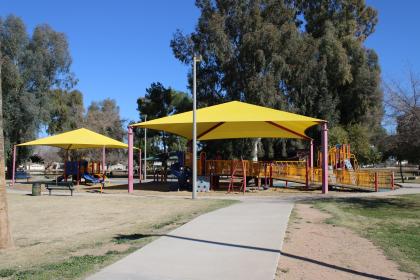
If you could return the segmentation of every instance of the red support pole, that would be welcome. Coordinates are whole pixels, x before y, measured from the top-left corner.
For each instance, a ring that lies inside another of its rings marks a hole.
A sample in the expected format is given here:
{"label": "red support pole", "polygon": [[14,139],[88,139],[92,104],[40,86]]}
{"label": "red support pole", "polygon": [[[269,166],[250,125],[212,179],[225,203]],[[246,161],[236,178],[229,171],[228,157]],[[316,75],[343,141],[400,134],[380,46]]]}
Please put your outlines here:
{"label": "red support pole", "polygon": [[131,193],[133,192],[133,128],[130,126],[128,126],[128,192]]}
{"label": "red support pole", "polygon": [[391,175],[391,190],[394,190],[395,189],[394,182],[394,172],[392,172]]}
{"label": "red support pole", "polygon": [[379,191],[378,182],[378,174],[379,173],[375,172],[374,180],[375,192],[378,192]]}
{"label": "red support pole", "polygon": [[328,132],[327,123],[325,122],[323,123],[322,124],[322,134],[321,139],[322,145],[321,149],[322,153],[322,193],[327,195],[328,191],[328,171],[329,173],[328,166]]}

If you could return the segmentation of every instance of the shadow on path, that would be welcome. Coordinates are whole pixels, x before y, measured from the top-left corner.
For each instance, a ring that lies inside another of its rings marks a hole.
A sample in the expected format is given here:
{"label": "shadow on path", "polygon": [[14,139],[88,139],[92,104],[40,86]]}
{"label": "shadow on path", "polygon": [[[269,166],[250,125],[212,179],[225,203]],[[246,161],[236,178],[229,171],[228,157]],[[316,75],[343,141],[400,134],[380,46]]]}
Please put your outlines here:
{"label": "shadow on path", "polygon": [[114,239],[116,242],[138,240],[143,238],[152,237],[165,237],[184,240],[203,243],[216,245],[221,246],[225,246],[245,249],[262,251],[281,254],[283,256],[299,260],[308,262],[322,266],[352,274],[369,278],[374,279],[389,280],[393,280],[393,278],[390,278],[367,273],[350,269],[332,264],[301,256],[290,254],[277,249],[266,248],[260,247],[229,243],[207,240],[187,237],[175,235],[167,234],[138,234],[121,235],[117,235]]}

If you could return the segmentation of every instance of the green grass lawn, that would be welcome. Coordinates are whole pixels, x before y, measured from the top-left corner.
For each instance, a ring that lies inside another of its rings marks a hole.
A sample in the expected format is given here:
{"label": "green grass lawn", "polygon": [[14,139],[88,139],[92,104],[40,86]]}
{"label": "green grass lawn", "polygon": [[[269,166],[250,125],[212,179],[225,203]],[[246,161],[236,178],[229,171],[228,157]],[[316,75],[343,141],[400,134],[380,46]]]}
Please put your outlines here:
{"label": "green grass lawn", "polygon": [[391,259],[400,264],[402,270],[413,273],[420,278],[420,194],[412,195],[398,196],[386,198],[349,198],[331,199],[314,202],[315,207],[330,213],[334,216],[325,222],[350,228],[365,237],[373,241],[375,245],[383,249],[386,255]]}

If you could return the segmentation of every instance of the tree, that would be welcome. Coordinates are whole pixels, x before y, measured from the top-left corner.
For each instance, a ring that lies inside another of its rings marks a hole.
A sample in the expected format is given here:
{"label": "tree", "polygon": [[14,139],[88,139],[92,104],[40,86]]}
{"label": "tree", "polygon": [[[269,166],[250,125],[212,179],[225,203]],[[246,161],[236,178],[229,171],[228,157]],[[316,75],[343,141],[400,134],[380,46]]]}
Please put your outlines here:
{"label": "tree", "polygon": [[[374,30],[377,20],[377,12],[362,0],[336,0],[314,1],[308,0],[286,1],[265,0],[229,1],[196,0],[196,5],[201,11],[195,31],[190,34],[183,34],[177,30],[170,44],[175,57],[185,64],[192,64],[192,53],[199,53],[203,58],[197,72],[197,94],[199,106],[212,105],[231,100],[238,100],[299,113],[328,120],[331,126],[362,123],[372,129],[379,126],[382,116],[382,92],[379,84],[380,70],[377,56],[373,50],[368,49],[363,45],[364,41]],[[258,145],[246,145],[245,154]],[[212,142],[206,142],[207,148],[211,148]],[[271,145],[284,142],[273,141]],[[244,141],[236,140],[237,145]],[[319,135],[311,135],[317,139]],[[189,78],[191,84],[191,72]]]}
{"label": "tree", "polygon": [[79,128],[83,126],[84,117],[83,94],[79,91],[75,90],[71,91],[68,91],[56,89],[49,92],[48,97],[47,97],[50,101],[50,105],[49,115],[47,123],[47,133],[52,135],[58,133]]}
{"label": "tree", "polygon": [[[152,83],[150,87],[146,89],[146,93],[144,97],[137,100],[138,107],[137,109],[140,114],[140,118],[143,122],[147,115],[147,120],[149,120],[187,111],[191,110],[192,106],[192,99],[185,93],[164,87],[161,83],[157,82],[158,83]],[[166,153],[170,147],[171,150],[183,150],[186,145],[186,141],[178,136],[170,135],[160,131],[148,131],[148,137],[153,139],[149,142],[151,150],[155,153],[161,153],[160,145],[164,148],[162,152]],[[143,139],[143,130],[139,130],[137,133],[139,139]]]}
{"label": "tree", "polygon": [[[9,16],[4,21],[0,21],[1,27],[0,39],[3,56],[2,86],[3,94],[5,149],[8,171],[12,171],[12,151],[14,145],[34,138],[42,125],[47,125],[50,121],[50,110],[55,109],[49,99],[51,89],[69,88],[75,84],[74,75],[70,72],[71,58],[69,53],[67,40],[64,34],[55,31],[47,25],[36,26],[31,37],[27,34],[25,25],[21,19],[15,16]],[[21,147],[18,154],[18,162],[29,155],[29,148]]]}
{"label": "tree", "polygon": [[[3,119],[2,82],[2,67],[4,58],[1,50],[2,44],[0,39],[0,249],[11,247],[13,244],[10,232],[9,222],[8,215],[8,207],[6,193],[5,166],[5,161],[4,142],[3,123]],[[0,29],[1,27],[1,20],[0,22]]]}
{"label": "tree", "polygon": [[399,82],[394,81],[384,84],[386,95],[387,117],[392,120],[396,128],[396,133],[388,137],[385,144],[388,155],[394,155],[399,161],[406,160],[416,164],[420,164],[420,138],[419,140],[420,130],[420,79],[413,71],[409,70],[408,77],[408,85],[404,86]]}
{"label": "tree", "polygon": [[340,126],[336,126],[329,129],[328,138],[328,143],[333,146],[333,145],[340,144],[348,144],[349,142],[349,138],[348,131],[344,128]]}
{"label": "tree", "polygon": [[[126,134],[124,127],[125,120],[121,119],[120,114],[120,110],[115,100],[108,98],[97,102],[93,101],[89,106],[85,117],[84,126],[89,129],[96,132],[120,141],[123,141]],[[117,149],[112,149],[107,152],[107,161],[113,163],[120,162],[125,160],[124,151]],[[85,154],[92,159],[101,160],[101,152],[97,150],[91,150]]]}

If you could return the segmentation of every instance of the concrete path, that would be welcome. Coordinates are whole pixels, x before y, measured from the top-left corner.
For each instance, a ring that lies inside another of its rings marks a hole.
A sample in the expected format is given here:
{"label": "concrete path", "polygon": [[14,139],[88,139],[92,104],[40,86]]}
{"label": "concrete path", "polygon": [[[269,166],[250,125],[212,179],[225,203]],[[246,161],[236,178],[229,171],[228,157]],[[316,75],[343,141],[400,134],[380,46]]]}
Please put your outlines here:
{"label": "concrete path", "polygon": [[247,201],[203,215],[160,238],[88,278],[89,280],[120,279],[145,279],[149,280],[166,279],[180,280],[197,279],[221,280],[226,279],[273,279],[275,274],[282,244],[293,202],[289,201],[257,199]]}

